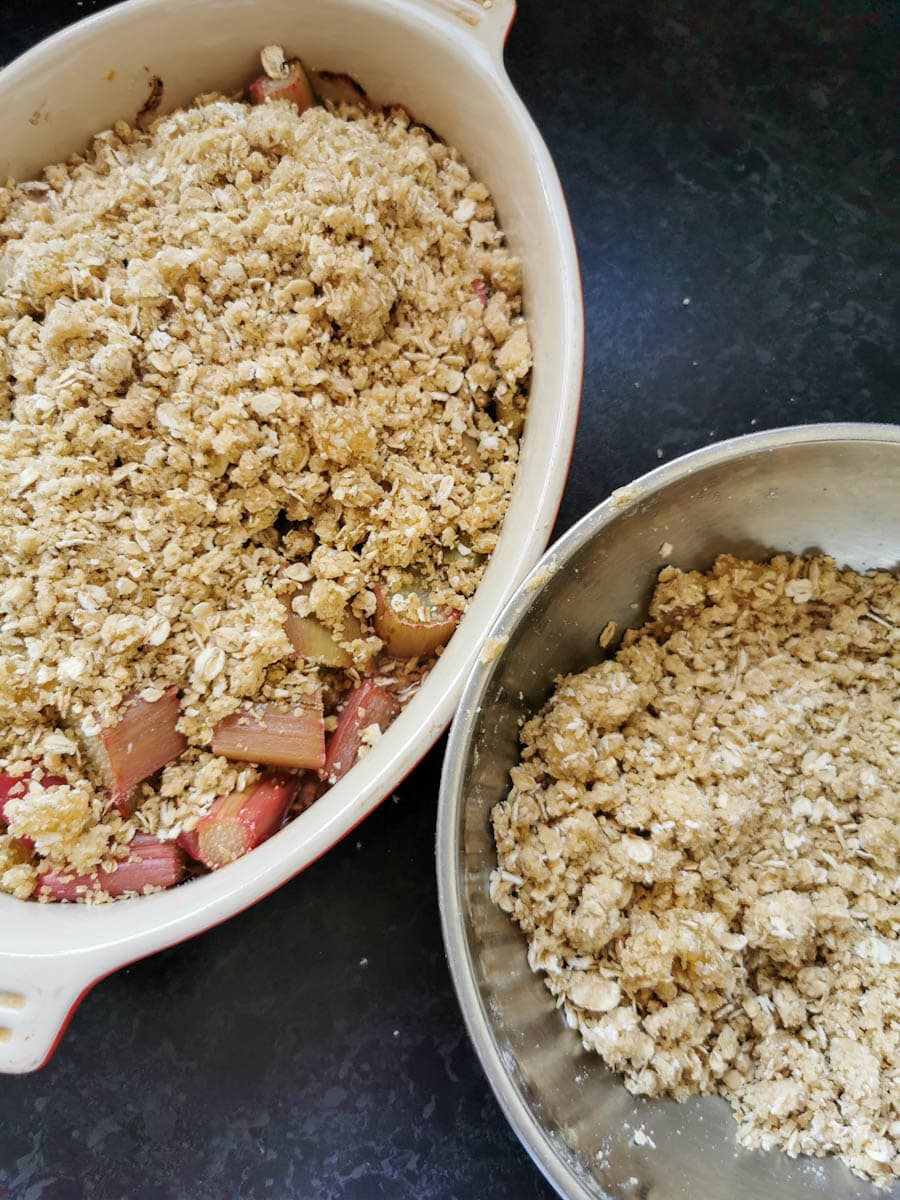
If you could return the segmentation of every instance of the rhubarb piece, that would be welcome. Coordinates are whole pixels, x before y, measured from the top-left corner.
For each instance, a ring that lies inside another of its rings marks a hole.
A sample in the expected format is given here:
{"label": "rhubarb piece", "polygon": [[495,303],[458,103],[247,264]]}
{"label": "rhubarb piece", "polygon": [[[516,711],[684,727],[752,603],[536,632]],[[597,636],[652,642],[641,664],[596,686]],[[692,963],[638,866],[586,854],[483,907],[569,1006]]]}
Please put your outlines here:
{"label": "rhubarb piece", "polygon": [[224,866],[245,854],[279,830],[298,791],[299,781],[296,775],[273,773],[263,778],[254,788],[218,798],[192,832],[182,834],[178,841],[180,846],[211,871]]}
{"label": "rhubarb piece", "polygon": [[310,71],[309,75],[314,91],[320,100],[336,104],[349,104],[361,107],[368,107],[368,99],[362,87],[350,75],[328,71]]}
{"label": "rhubarb piece", "polygon": [[326,781],[333,784],[347,773],[357,762],[360,749],[365,741],[364,732],[375,724],[382,733],[388,728],[400,711],[400,705],[394,696],[368,679],[349,694],[340,713],[338,724],[328,741],[328,748],[323,775]]}
{"label": "rhubarb piece", "polygon": [[[283,597],[287,610],[284,630],[297,656],[327,667],[344,668],[351,666],[353,662],[352,656],[341,646],[332,633],[319,619],[311,615],[301,617],[293,611],[292,604],[295,594]],[[350,641],[363,637],[362,625],[352,612],[345,610],[342,628],[344,639]]]}
{"label": "rhubarb piece", "polygon": [[213,730],[212,745],[213,753],[235,760],[294,769],[308,768],[321,769],[324,762],[324,724],[320,701],[318,708],[286,710],[270,705],[257,705],[230,715],[219,722]]}
{"label": "rhubarb piece", "polygon": [[480,301],[483,307],[487,307],[489,300],[489,295],[487,285],[484,279],[479,277],[474,280],[472,284],[472,290]]}
{"label": "rhubarb piece", "polygon": [[126,701],[116,724],[108,728],[98,729],[95,721],[82,722],[76,729],[83,751],[109,790],[111,803],[126,818],[133,813],[135,799],[132,793],[137,785],[177,757],[187,748],[187,741],[177,728],[180,711],[177,687],[167,690],[158,701],[147,701],[138,696]]}
{"label": "rhubarb piece", "polygon": [[[0,821],[6,823],[5,814],[6,803],[11,799],[21,797],[25,795],[34,776],[33,768],[20,776],[14,776],[4,772],[0,774]],[[65,785],[67,781],[62,777],[44,773],[35,782],[43,788]]]}
{"label": "rhubarb piece", "polygon": [[352,656],[340,646],[326,626],[313,616],[301,617],[290,611],[285,621],[285,632],[297,656],[327,667],[342,668],[349,667],[352,663]]}
{"label": "rhubarb piece", "polygon": [[[25,795],[33,778],[33,771],[28,771],[24,775],[16,777],[6,773],[0,773],[0,825],[5,826],[9,823],[6,814],[6,808],[9,800],[18,798]],[[44,773],[39,780],[35,780],[41,788],[48,788],[61,785],[65,785],[67,781],[61,777]],[[18,839],[29,851],[34,851],[34,841],[29,837],[23,837]]]}
{"label": "rhubarb piece", "polygon": [[[353,658],[341,645],[329,628],[314,615],[300,616],[293,611],[293,601],[299,595],[308,595],[310,585],[305,585],[292,594],[281,597],[287,609],[284,630],[297,656],[326,667],[343,669],[353,665]],[[353,641],[364,637],[361,622],[349,609],[344,609],[341,629],[343,641]]]}
{"label": "rhubarb piece", "polygon": [[109,807],[113,808],[125,821],[133,816],[137,809],[138,803],[138,793],[136,788],[128,792],[120,794],[110,793],[109,798]]}
{"label": "rhubarb piece", "polygon": [[[458,623],[460,614],[454,611],[449,614],[434,616],[430,619],[421,621],[408,619],[398,613],[392,606],[394,596],[415,592],[421,596],[423,591],[414,584],[389,594],[381,583],[375,585],[376,610],[373,622],[375,632],[383,641],[388,654],[400,658],[427,657],[450,639]],[[426,600],[426,609],[432,615],[433,610]]]}
{"label": "rhubarb piece", "polygon": [[316,105],[316,99],[308,78],[301,62],[297,59],[285,61],[279,47],[267,47],[262,56],[265,73],[261,75],[250,84],[249,91],[251,103],[255,105],[262,104],[270,100],[287,100],[295,104],[300,113]]}
{"label": "rhubarb piece", "polygon": [[[199,838],[197,827],[192,830],[183,830],[179,835],[176,840],[177,845],[192,859],[197,862],[200,862]],[[210,812],[212,812],[215,807],[221,801],[217,800],[211,805]]]}
{"label": "rhubarb piece", "polygon": [[129,846],[129,858],[121,862],[113,870],[101,869],[93,875],[78,875],[64,869],[53,868],[40,877],[37,894],[58,901],[77,901],[99,890],[115,898],[131,893],[141,895],[148,888],[164,889],[174,886],[185,878],[187,867],[183,850],[174,841],[162,841],[148,834],[135,834]]}

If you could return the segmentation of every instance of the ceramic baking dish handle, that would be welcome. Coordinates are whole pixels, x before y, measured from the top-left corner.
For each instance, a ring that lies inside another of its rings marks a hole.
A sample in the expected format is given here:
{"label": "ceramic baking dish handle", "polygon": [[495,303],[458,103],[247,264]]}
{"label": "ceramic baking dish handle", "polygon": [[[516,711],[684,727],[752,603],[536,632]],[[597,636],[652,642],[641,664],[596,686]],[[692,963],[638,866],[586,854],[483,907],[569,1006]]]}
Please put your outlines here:
{"label": "ceramic baking dish handle", "polygon": [[498,63],[502,62],[504,45],[507,34],[516,14],[516,0],[418,0],[423,3],[441,12],[457,18],[467,29],[489,52]]}
{"label": "ceramic baking dish handle", "polygon": [[50,1056],[80,999],[103,972],[91,969],[87,963],[80,961],[75,968],[63,958],[36,959],[0,954],[0,1074],[25,1073],[39,1068]]}

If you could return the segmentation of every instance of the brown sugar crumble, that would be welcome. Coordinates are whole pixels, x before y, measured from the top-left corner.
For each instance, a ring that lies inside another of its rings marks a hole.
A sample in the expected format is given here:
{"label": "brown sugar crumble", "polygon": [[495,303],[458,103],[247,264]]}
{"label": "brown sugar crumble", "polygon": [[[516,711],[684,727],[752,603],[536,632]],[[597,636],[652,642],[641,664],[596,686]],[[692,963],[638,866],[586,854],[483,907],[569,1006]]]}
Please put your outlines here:
{"label": "brown sugar crumble", "polygon": [[569,1023],[638,1095],[720,1093],[732,1103],[742,1145],[801,1154],[839,1154],[858,1174],[887,1186],[900,1170],[900,1001],[898,997],[898,792],[900,788],[900,581],[888,571],[859,575],[825,558],[777,558],[763,565],[722,555],[708,574],[662,569],[644,628],[626,632],[616,657],[558,681],[550,701],[522,729],[522,762],[512,770],[512,790],[492,814],[500,868],[492,874],[492,897],[527,933],[531,969],[541,972]]}
{"label": "brown sugar crumble", "polygon": [[[86,873],[121,859],[136,832],[172,838],[193,827],[215,798],[251,786],[260,770],[211,753],[212,726],[251,700],[299,705],[319,691],[338,698],[383,648],[372,624],[378,583],[389,589],[412,568],[435,608],[459,613],[475,591],[497,539],[515,477],[531,365],[518,262],[506,248],[489,193],[459,157],[402,111],[329,104],[300,112],[284,99],[257,106],[211,94],[139,131],[120,121],[69,162],[48,167],[40,181],[0,187],[0,770],[22,777],[38,762],[58,783],[29,782],[8,804],[0,834],[0,890],[28,898],[47,865]],[[85,721],[107,728],[127,696],[157,699],[177,687],[188,750],[141,787],[133,817],[116,812],[72,729]],[[322,624],[351,662],[340,673],[294,657],[284,629],[286,604]],[[422,678],[416,663],[380,663],[402,694]],[[392,608],[417,605],[416,593],[395,593]]]}

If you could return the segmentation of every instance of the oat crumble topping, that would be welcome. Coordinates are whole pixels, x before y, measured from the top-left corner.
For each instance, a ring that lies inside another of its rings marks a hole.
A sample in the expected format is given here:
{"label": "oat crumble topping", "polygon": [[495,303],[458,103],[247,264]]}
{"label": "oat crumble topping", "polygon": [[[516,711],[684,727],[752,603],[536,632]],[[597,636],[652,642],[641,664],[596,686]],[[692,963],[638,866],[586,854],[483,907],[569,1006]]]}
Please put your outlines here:
{"label": "oat crumble topping", "polygon": [[663,568],[644,628],[626,633],[617,655],[579,674],[559,678],[548,704],[522,729],[522,761],[513,769],[511,793],[492,813],[500,869],[492,874],[491,896],[527,933],[529,959],[588,1048],[599,1053],[635,1094],[674,1096],[718,1092],[731,1101],[742,1145],[805,1154],[838,1153],[856,1172],[885,1186],[900,1172],[899,941],[897,793],[900,789],[900,580],[886,571],[860,576],[825,558],[776,558],[762,565],[723,555],[708,574]]}
{"label": "oat crumble topping", "polygon": [[[44,789],[34,782],[7,807],[8,835],[0,835],[0,889],[27,898],[41,869],[19,839],[32,838],[41,862],[88,872],[118,857],[136,830],[171,837],[192,826],[216,796],[250,786],[259,771],[210,753],[211,727],[250,699],[299,704],[323,686],[333,697],[347,680],[289,657],[284,599],[296,591],[294,612],[317,617],[352,657],[351,680],[382,646],[372,627],[376,581],[397,581],[411,566],[441,609],[461,611],[476,589],[498,536],[514,477],[532,357],[522,312],[519,262],[506,250],[490,197],[459,157],[404,113],[329,105],[300,113],[284,99],[259,106],[208,95],[141,132],[122,122],[97,136],[85,154],[47,168],[41,181],[0,187],[0,769],[21,776],[36,762],[63,782]],[[73,720],[109,726],[126,696],[158,697],[178,686],[188,750],[142,790],[132,819],[117,816],[70,730]],[[386,669],[400,690],[422,676],[415,663]],[[345,631],[348,612],[362,624]]]}

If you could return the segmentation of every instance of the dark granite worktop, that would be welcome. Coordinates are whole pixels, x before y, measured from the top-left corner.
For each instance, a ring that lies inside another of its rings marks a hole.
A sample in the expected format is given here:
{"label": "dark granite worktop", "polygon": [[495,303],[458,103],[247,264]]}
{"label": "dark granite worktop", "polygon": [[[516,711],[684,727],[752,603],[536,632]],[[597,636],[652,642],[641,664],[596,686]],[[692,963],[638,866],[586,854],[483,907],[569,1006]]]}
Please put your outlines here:
{"label": "dark granite worktop", "polygon": [[[588,331],[583,416],[558,529],[564,529],[612,490],[658,463],[719,438],[784,424],[840,419],[900,421],[897,310],[899,272],[896,127],[900,12],[894,3],[658,0],[524,0],[508,44],[509,72],[549,143],[567,191],[582,259]],[[505,1124],[466,1039],[442,953],[434,882],[433,839],[441,744],[380,810],[328,856],[267,900],[217,930],[107,979],[85,1000],[50,1066],[30,1077],[0,1079],[0,1199],[29,1200],[524,1200],[552,1195]],[[92,0],[1,0],[0,57],[7,60],[56,28],[105,6]]]}

